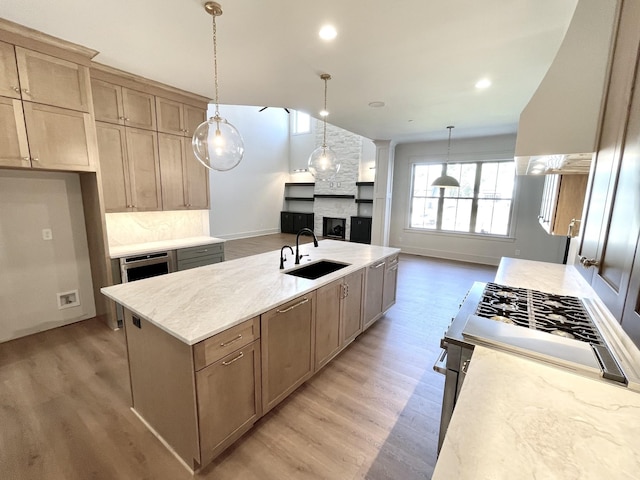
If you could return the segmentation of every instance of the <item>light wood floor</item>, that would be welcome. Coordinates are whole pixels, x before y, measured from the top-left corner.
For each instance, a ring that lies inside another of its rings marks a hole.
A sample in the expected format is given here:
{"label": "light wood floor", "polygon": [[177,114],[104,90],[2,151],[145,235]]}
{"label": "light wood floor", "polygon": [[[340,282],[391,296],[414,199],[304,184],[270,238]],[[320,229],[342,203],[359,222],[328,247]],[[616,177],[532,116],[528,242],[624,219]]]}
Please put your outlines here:
{"label": "light wood floor", "polygon": [[[490,281],[496,272],[494,267],[444,261],[402,254],[400,258],[397,305],[333,361],[255,425],[253,429],[196,477],[206,479],[332,479],[410,480],[430,478],[435,464],[443,377],[432,371],[443,333],[472,281]],[[130,411],[130,394],[123,331],[112,331],[93,319],[0,344],[0,479],[21,479],[147,479],[188,480],[191,476]],[[277,235],[226,242],[226,259],[272,250],[296,242],[293,235]]]}

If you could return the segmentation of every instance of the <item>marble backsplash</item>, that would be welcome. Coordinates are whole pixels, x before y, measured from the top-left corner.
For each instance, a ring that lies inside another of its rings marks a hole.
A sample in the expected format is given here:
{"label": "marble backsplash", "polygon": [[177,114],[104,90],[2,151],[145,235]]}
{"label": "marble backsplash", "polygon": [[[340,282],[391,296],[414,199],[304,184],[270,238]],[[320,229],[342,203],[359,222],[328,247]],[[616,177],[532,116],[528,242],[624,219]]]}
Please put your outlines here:
{"label": "marble backsplash", "polygon": [[185,210],[183,211],[166,211],[152,212],[110,213],[106,214],[106,219],[108,242],[110,247],[157,241],[172,240],[189,237],[206,236],[210,235],[209,224],[209,210]]}

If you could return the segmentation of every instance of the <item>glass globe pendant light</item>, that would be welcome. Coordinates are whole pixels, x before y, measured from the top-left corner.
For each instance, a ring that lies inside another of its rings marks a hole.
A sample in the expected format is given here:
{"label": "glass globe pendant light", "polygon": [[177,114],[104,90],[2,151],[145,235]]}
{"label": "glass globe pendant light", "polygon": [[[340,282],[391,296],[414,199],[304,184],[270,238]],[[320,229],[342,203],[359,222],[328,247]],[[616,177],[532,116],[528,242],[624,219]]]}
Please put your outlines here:
{"label": "glass globe pendant light", "polygon": [[217,57],[216,17],[222,15],[222,10],[220,4],[213,2],[207,2],[204,6],[205,10],[213,17],[214,72],[215,92],[215,114],[196,128],[192,140],[192,145],[195,156],[204,166],[212,170],[223,171],[231,170],[239,164],[243,157],[244,149],[243,140],[237,129],[219,114],[218,76]]}
{"label": "glass globe pendant light", "polygon": [[333,179],[340,169],[341,164],[338,160],[336,153],[326,145],[326,116],[328,115],[327,106],[327,81],[332,77],[328,74],[323,74],[319,76],[325,82],[324,93],[324,108],[320,115],[323,116],[323,141],[322,145],[314,150],[311,154],[308,161],[308,168],[310,173],[319,181],[328,181]]}
{"label": "glass globe pendant light", "polygon": [[[443,188],[457,188],[460,186],[458,180],[448,175],[443,175],[435,179],[431,185],[432,187]],[[449,131],[448,145],[447,152],[447,159],[446,164],[448,165],[449,161],[451,141],[451,132],[454,126],[448,126],[446,127]]]}

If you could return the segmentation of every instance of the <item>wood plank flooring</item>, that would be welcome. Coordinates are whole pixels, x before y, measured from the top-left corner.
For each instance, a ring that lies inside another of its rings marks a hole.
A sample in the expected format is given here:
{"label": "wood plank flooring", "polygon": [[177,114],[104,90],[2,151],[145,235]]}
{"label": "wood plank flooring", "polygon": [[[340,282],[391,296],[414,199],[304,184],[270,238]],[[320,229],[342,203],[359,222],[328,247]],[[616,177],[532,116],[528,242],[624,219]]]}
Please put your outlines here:
{"label": "wood plank flooring", "polygon": [[[435,463],[443,378],[431,369],[439,351],[440,338],[473,281],[492,281],[496,267],[445,261],[402,254],[400,258],[397,304],[332,362],[255,425],[247,434],[195,477],[205,479],[332,479],[430,479]],[[130,410],[130,391],[123,331],[110,331],[101,323],[93,319],[0,344],[0,479],[142,479],[179,480],[193,478],[142,424]],[[274,250],[286,243],[295,245],[295,235],[280,234],[226,242],[226,259]]]}

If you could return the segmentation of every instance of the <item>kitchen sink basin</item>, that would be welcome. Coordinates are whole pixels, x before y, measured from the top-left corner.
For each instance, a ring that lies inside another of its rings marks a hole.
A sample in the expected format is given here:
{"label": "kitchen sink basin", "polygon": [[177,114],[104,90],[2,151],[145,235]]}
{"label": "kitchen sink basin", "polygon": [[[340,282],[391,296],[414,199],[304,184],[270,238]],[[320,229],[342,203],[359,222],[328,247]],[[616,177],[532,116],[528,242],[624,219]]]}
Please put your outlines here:
{"label": "kitchen sink basin", "polygon": [[313,280],[317,279],[323,276],[349,266],[349,264],[339,263],[326,260],[320,260],[320,261],[306,265],[284,273],[295,276]]}

